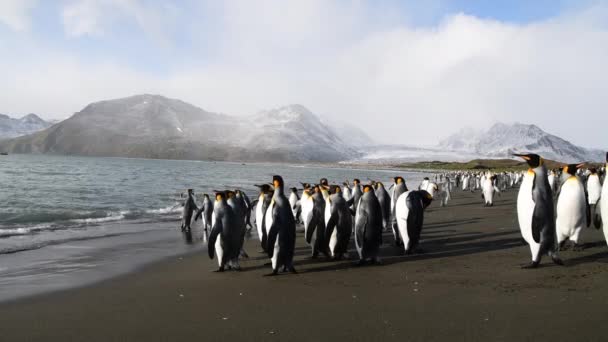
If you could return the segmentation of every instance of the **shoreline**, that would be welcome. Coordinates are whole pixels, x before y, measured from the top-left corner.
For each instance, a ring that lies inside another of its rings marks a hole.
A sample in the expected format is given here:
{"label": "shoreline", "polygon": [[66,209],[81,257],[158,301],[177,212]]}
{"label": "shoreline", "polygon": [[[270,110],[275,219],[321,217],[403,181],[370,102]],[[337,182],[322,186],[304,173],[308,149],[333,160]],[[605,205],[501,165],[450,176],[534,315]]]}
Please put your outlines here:
{"label": "shoreline", "polygon": [[242,262],[243,272],[214,273],[217,263],[200,250],[187,255],[169,257],[137,269],[133,272],[87,286],[8,302],[0,303],[0,325],[7,340],[176,340],[203,339],[207,341],[234,339],[249,340],[288,339],[296,341],[343,339],[362,341],[371,339],[425,341],[462,339],[475,341],[514,340],[556,341],[570,335],[588,341],[603,340],[602,328],[608,300],[605,285],[608,280],[608,249],[600,231],[585,229],[582,239],[587,249],[580,252],[568,251],[562,253],[566,267],[555,266],[546,257],[537,270],[521,270],[518,266],[529,261],[529,249],[522,242],[515,216],[516,189],[498,196],[495,207],[484,208],[478,194],[456,192],[453,201],[444,209],[433,203],[426,214],[421,244],[425,254],[402,256],[391,244],[393,239],[386,234],[381,254],[383,265],[377,266],[353,267],[355,259],[339,262],[309,259],[310,250],[303,242],[302,233],[298,231],[295,264],[299,274],[264,277],[270,270],[255,240],[246,241],[246,249],[251,258]]}

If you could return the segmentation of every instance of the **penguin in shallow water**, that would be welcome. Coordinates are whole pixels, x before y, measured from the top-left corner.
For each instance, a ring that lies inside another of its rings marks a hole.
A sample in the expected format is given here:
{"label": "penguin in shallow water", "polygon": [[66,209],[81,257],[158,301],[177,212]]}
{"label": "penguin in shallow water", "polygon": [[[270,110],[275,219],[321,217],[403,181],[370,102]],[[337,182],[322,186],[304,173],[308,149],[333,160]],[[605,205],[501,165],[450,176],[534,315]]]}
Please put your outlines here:
{"label": "penguin in shallow water", "polygon": [[560,178],[561,185],[558,192],[556,214],[556,228],[558,245],[563,248],[567,239],[574,243],[574,249],[580,249],[578,242],[581,231],[583,227],[588,225],[590,218],[584,187],[582,182],[576,175],[578,170],[584,164],[572,164],[563,167],[561,179]]}
{"label": "penguin in shallow water", "polygon": [[[240,228],[240,224],[237,217],[234,212],[232,207],[228,205],[226,193],[220,191],[216,191],[212,222],[212,227],[208,242],[208,253],[210,258],[213,259],[215,254],[217,258],[219,267],[218,272],[223,272],[226,266],[232,267],[232,261],[237,258],[240,252],[241,237]],[[235,269],[239,269],[237,265]]]}
{"label": "penguin in shallow water", "polygon": [[210,198],[208,194],[203,194],[203,202],[201,207],[198,211],[195,217],[195,221],[202,217],[203,228],[206,233],[211,229],[212,225],[213,206],[213,202]]}
{"label": "penguin in shallow water", "polygon": [[396,214],[399,233],[402,239],[405,254],[410,254],[416,251],[419,241],[424,219],[424,210],[431,204],[433,197],[430,193],[424,190],[404,192],[398,199],[396,205]]}
{"label": "penguin in shallow water", "polygon": [[520,229],[522,236],[529,245],[531,250],[532,262],[522,267],[525,268],[536,268],[540,263],[541,259],[544,254],[548,254],[556,264],[563,265],[562,260],[558,257],[556,239],[555,213],[552,193],[548,182],[547,171],[544,164],[544,160],[537,154],[514,154],[514,156],[520,157],[526,161],[530,168],[524,176],[519,191],[517,201],[517,212]]}
{"label": "penguin in shallow water", "polygon": [[256,222],[255,222],[258,234],[258,237],[261,244],[263,250],[265,251],[266,239],[267,238],[265,224],[265,218],[267,210],[271,202],[273,194],[273,188],[268,184],[263,184],[259,185],[254,185],[260,189],[260,193],[257,200],[254,200],[252,204],[255,204],[256,208],[255,214]]}
{"label": "penguin in shallow water", "polygon": [[340,187],[336,186],[333,190],[330,196],[330,211],[328,222],[326,228],[326,238],[329,243],[329,249],[332,257],[337,260],[341,260],[347,251],[352,229],[352,215],[349,208],[349,203],[344,198]]}
{"label": "penguin in shallow water", "polygon": [[355,245],[360,258],[359,265],[363,264],[367,261],[374,263],[379,263],[379,259],[378,255],[382,241],[382,216],[380,204],[371,185],[365,185],[363,188],[363,193],[357,205],[357,209],[355,217]]}
{"label": "penguin in shallow water", "polygon": [[382,182],[375,182],[375,193],[377,197],[381,207],[383,226],[383,230],[386,231],[389,229],[391,218],[391,199],[389,194],[386,190]]}
{"label": "penguin in shallow water", "polygon": [[272,263],[272,275],[278,274],[279,268],[283,267],[283,271],[288,271],[296,273],[293,263],[293,259],[295,247],[296,231],[296,223],[288,200],[284,193],[284,183],[281,176],[276,175],[272,177],[275,190],[272,201],[272,223],[269,228],[268,233],[267,251]]}
{"label": "penguin in shallow water", "polygon": [[194,196],[193,189],[187,189],[187,197],[183,205],[182,217],[181,228],[182,231],[191,232],[191,223],[194,213],[198,211],[198,208],[195,201]]}

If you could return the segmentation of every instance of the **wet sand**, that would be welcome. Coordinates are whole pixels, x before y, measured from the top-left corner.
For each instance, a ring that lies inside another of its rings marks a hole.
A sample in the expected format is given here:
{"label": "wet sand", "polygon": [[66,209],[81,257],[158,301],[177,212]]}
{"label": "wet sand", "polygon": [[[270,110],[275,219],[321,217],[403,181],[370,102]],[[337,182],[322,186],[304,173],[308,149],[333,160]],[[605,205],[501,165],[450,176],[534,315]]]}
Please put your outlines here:
{"label": "wet sand", "polygon": [[202,341],[259,340],[296,341],[343,340],[352,341],[386,340],[413,341],[603,341],[608,333],[608,251],[600,231],[590,228],[582,233],[585,250],[561,252],[565,267],[555,266],[546,257],[538,270],[523,270],[518,267],[530,260],[529,250],[520,237],[515,214],[516,190],[503,194],[492,208],[484,208],[479,193],[473,194],[457,191],[447,209],[433,204],[427,212],[421,245],[426,253],[413,256],[400,256],[388,234],[383,247],[383,266],[353,267],[353,261],[333,262],[310,260],[302,235],[298,234],[296,264],[299,274],[263,277],[271,271],[254,240],[245,245],[252,259],[241,262],[242,272],[213,273],[218,264],[204,253],[171,258],[133,273],[86,287],[28,298],[0,305],[0,341],[96,341],[133,340]]}

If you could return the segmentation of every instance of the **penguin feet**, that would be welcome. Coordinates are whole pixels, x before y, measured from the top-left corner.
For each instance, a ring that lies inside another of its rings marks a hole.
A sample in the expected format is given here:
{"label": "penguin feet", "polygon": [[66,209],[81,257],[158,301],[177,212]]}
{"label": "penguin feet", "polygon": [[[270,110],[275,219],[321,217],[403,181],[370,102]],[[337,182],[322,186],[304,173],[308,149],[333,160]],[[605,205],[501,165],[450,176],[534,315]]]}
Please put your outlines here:
{"label": "penguin feet", "polygon": [[249,257],[249,255],[243,250],[241,250],[240,255],[240,257],[248,259]]}
{"label": "penguin feet", "polygon": [[540,262],[536,261],[533,261],[528,264],[524,265],[521,266],[522,269],[530,269],[537,268],[539,266]]}
{"label": "penguin feet", "polygon": [[220,266],[216,271],[213,272],[216,272],[221,273],[219,272],[224,272],[225,269],[224,266]]}
{"label": "penguin feet", "polygon": [[377,258],[372,258],[371,263],[373,265],[382,265],[382,263],[380,259],[376,257]]}
{"label": "penguin feet", "polygon": [[296,274],[298,273],[294,267],[292,266],[289,267],[289,272],[293,273],[291,274]]}
{"label": "penguin feet", "polygon": [[580,244],[574,243],[572,247],[572,250],[576,252],[579,252],[584,250],[585,248],[584,246]]}
{"label": "penguin feet", "polygon": [[263,276],[265,276],[269,277],[273,276],[277,276],[278,274],[278,269],[273,269],[272,273],[270,273]]}
{"label": "penguin feet", "polygon": [[552,258],[553,263],[560,266],[564,266],[564,262],[559,257],[555,256],[551,256]]}

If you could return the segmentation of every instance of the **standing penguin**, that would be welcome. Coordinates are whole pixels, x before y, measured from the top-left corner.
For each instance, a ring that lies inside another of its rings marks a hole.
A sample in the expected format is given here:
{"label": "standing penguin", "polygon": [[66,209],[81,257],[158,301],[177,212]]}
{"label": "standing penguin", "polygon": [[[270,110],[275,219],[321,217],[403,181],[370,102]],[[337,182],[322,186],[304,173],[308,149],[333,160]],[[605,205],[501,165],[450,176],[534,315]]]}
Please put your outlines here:
{"label": "standing penguin", "polygon": [[296,221],[297,224],[300,220],[301,207],[297,205],[297,204],[300,199],[297,188],[293,187],[290,190],[289,200],[290,206],[292,209],[293,214]]}
{"label": "standing penguin", "polygon": [[398,199],[396,205],[396,213],[398,228],[403,244],[405,254],[410,254],[416,251],[416,249],[419,243],[424,217],[424,210],[431,204],[433,197],[430,193],[424,190],[419,190],[417,191],[411,191],[403,193]]}
{"label": "standing penguin", "polygon": [[489,207],[493,206],[493,199],[494,193],[498,190],[495,186],[496,175],[489,173],[483,177],[481,182],[482,196],[484,200],[484,206]]}
{"label": "standing penguin", "polygon": [[371,185],[365,185],[363,188],[363,194],[359,200],[355,217],[355,242],[357,251],[360,259],[359,264],[361,265],[369,260],[373,263],[379,263],[378,255],[382,241],[382,216],[380,204]]}
{"label": "standing penguin", "polygon": [[530,167],[523,178],[518,195],[517,202],[517,210],[520,229],[523,237],[530,247],[532,258],[532,262],[522,267],[525,268],[535,268],[540,264],[541,258],[545,253],[550,255],[554,263],[559,265],[563,264],[557,253],[556,239],[555,216],[553,198],[548,181],[547,171],[544,165],[544,161],[538,154],[513,154],[516,156],[523,158]]}
{"label": "standing penguin", "polygon": [[383,226],[383,231],[387,231],[389,228],[391,220],[391,199],[388,192],[386,190],[383,183],[379,182],[375,182],[375,193],[377,197],[381,207]]}
{"label": "standing penguin", "polygon": [[239,230],[240,226],[238,219],[231,206],[228,205],[225,192],[216,191],[216,202],[215,200],[212,222],[212,229],[209,237],[208,248],[208,253],[211,260],[216,254],[219,267],[218,272],[223,272],[226,266],[231,267],[231,262],[238,257],[240,250],[240,245],[241,235]]}
{"label": "standing penguin", "polygon": [[596,229],[600,229],[600,220],[598,219],[599,215],[598,203],[600,202],[602,187],[598,173],[596,168],[589,168],[590,173],[587,179],[587,185],[588,203],[590,207],[591,216],[595,225]]}
{"label": "standing penguin", "polygon": [[242,197],[246,207],[245,223],[249,228],[250,231],[253,227],[250,220],[251,218],[251,213],[253,209],[253,206],[251,201],[247,195],[244,191],[241,191],[240,193]]}
{"label": "standing penguin", "polygon": [[197,213],[195,217],[195,221],[197,221],[199,217],[202,217],[204,231],[207,232],[212,228],[213,203],[210,199],[208,194],[203,194],[203,202],[201,207]]}
{"label": "standing penguin", "polygon": [[557,200],[556,221],[557,242],[560,247],[564,247],[567,238],[574,244],[573,249],[579,249],[578,241],[580,233],[583,227],[587,225],[590,219],[587,209],[588,204],[586,200],[584,187],[581,181],[576,175],[577,171],[584,164],[572,164],[563,167],[561,182],[561,186],[559,191]]}
{"label": "standing penguin", "polygon": [[311,219],[307,229],[305,237],[307,243],[311,245],[312,249],[312,258],[317,258],[320,251],[322,253],[327,257],[329,257],[329,251],[325,232],[326,228],[325,216],[326,206],[326,200],[323,195],[320,185],[314,185],[314,192],[312,196],[313,206]]}
{"label": "standing penguin", "polygon": [[308,245],[312,245],[311,241],[307,241],[308,231],[311,227],[313,223],[313,213],[314,207],[313,190],[309,183],[301,183],[303,186],[303,192],[300,200],[299,201],[299,206],[301,209],[301,217],[303,222],[304,228],[304,235]]}
{"label": "standing penguin", "polygon": [[398,225],[397,224],[395,209],[395,205],[400,195],[408,191],[405,181],[402,176],[394,177],[394,184],[391,190],[391,226],[395,240],[395,244],[398,246],[400,242]]}
{"label": "standing penguin", "polygon": [[[602,227],[606,242],[608,243],[608,177],[605,177],[603,185],[601,194],[599,208],[600,206],[600,213],[601,221],[597,220]],[[606,154],[606,161],[605,172],[608,172],[608,151]]]}
{"label": "standing penguin", "polygon": [[260,193],[257,200],[253,201],[256,203],[256,222],[255,222],[258,234],[258,237],[264,251],[265,251],[266,239],[267,238],[265,224],[265,219],[266,213],[272,199],[273,193],[272,187],[268,184],[263,184],[259,185],[254,185],[260,189]]}
{"label": "standing penguin", "polygon": [[187,189],[187,197],[183,205],[182,217],[181,228],[182,231],[191,232],[191,223],[193,215],[198,209],[194,198],[193,189]]}
{"label": "standing penguin", "polygon": [[[238,218],[238,222],[240,226],[241,237],[240,242],[239,251],[240,249],[240,256],[248,259],[248,255],[243,248],[245,237],[247,230],[246,221],[247,223],[247,213],[249,212],[249,208],[245,200],[244,194],[245,193],[238,189],[234,191],[232,200],[229,195],[228,204],[232,206],[234,211]],[[237,264],[238,267],[238,260],[236,260]]]}
{"label": "standing penguin", "polygon": [[352,229],[352,215],[350,211],[348,202],[344,198],[340,187],[336,186],[330,198],[330,214],[326,229],[326,238],[329,242],[329,249],[332,257],[337,260],[341,260],[347,251]]}
{"label": "standing penguin", "polygon": [[278,274],[280,267],[283,267],[283,271],[288,271],[296,273],[293,263],[293,259],[295,247],[296,231],[296,224],[289,202],[284,193],[284,183],[281,176],[276,175],[272,177],[275,190],[273,197],[272,216],[272,224],[268,232],[268,240],[267,247],[268,255],[271,259],[273,272],[272,275]]}
{"label": "standing penguin", "polygon": [[552,193],[555,194],[557,189],[558,181],[558,176],[554,169],[550,170],[548,177],[548,182],[549,182]]}
{"label": "standing penguin", "polygon": [[350,187],[349,187],[347,182],[343,182],[342,195],[343,198],[347,201],[351,200],[352,194]]}
{"label": "standing penguin", "polygon": [[353,187],[351,193],[352,193],[353,205],[353,209],[356,214],[357,207],[360,199],[362,195],[362,190],[359,179],[355,178],[353,181]]}

